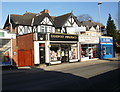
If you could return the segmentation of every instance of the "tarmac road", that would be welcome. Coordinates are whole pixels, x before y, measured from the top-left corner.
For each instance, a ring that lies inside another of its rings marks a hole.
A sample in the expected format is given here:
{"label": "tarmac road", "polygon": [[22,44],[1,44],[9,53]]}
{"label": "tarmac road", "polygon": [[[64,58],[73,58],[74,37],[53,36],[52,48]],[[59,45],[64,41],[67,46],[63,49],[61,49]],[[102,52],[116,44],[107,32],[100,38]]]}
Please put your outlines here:
{"label": "tarmac road", "polygon": [[42,68],[23,69],[17,70],[12,70],[9,72],[3,71],[3,76],[2,74],[3,80],[2,78],[3,87],[2,85],[3,90],[12,90],[12,92],[16,90],[35,90],[33,91],[42,90],[83,90],[87,91],[96,90],[105,90],[120,91],[120,84],[119,80],[120,76],[119,77],[120,70],[118,64],[120,62],[114,61],[90,61],[92,62],[76,63],[72,63],[57,65],[49,66]]}

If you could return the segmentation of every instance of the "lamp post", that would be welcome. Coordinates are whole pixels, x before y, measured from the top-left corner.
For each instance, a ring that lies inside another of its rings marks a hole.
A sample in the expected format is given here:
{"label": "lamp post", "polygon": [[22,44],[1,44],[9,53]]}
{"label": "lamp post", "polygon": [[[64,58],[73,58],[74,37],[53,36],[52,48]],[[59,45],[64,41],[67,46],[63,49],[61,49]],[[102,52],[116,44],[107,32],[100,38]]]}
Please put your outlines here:
{"label": "lamp post", "polygon": [[101,22],[100,24],[101,20],[100,9],[100,4],[101,6],[102,2],[98,2],[98,11],[99,19],[100,27],[99,30],[101,35]]}

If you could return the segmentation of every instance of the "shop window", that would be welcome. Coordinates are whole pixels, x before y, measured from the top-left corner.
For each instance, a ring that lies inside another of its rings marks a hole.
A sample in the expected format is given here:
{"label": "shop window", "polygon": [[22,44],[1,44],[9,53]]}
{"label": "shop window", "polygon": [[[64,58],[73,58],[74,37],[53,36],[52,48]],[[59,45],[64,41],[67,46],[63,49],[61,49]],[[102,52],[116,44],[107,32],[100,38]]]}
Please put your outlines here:
{"label": "shop window", "polygon": [[98,58],[98,45],[92,45],[93,53],[93,58]]}
{"label": "shop window", "polygon": [[77,49],[77,45],[75,44],[76,45],[71,45],[71,48],[69,52],[69,58],[70,60],[74,59],[78,59],[77,51],[78,53]]}
{"label": "shop window", "polygon": [[85,44],[80,46],[82,47],[81,52],[82,58],[90,56],[87,54],[89,54],[88,47],[88,46],[89,45]]}
{"label": "shop window", "polygon": [[60,45],[55,44],[57,45],[51,45],[50,52],[50,57],[51,61],[60,61],[61,59],[61,50],[59,46]]}
{"label": "shop window", "polygon": [[110,55],[111,53],[112,55],[112,48],[110,47],[106,47],[106,54]]}
{"label": "shop window", "polygon": [[96,58],[98,58],[98,45],[86,44],[80,46],[83,48],[81,48],[81,52],[82,58],[87,57],[89,57],[89,59]]}
{"label": "shop window", "polygon": [[50,51],[50,57],[51,61],[57,61],[68,62],[70,60],[74,59],[78,59],[78,53],[77,55],[78,51],[77,48],[77,44],[51,44]]}

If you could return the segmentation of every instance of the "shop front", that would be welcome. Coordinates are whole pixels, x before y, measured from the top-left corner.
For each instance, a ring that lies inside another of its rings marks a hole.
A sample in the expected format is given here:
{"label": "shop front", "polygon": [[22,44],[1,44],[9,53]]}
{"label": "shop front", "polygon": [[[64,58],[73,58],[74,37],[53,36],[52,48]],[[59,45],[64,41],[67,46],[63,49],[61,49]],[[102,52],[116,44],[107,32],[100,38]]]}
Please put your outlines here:
{"label": "shop front", "polygon": [[104,36],[100,38],[99,50],[100,50],[99,58],[102,59],[113,58],[114,57],[113,44],[113,38],[111,37],[104,37]]}
{"label": "shop front", "polygon": [[12,33],[8,33],[7,30],[4,30],[0,29],[0,66],[5,66],[12,65],[13,64],[12,55],[12,39],[15,39],[16,37],[16,35]]}
{"label": "shop front", "polygon": [[98,47],[99,41],[99,37],[94,36],[80,35],[79,37],[79,41],[81,44],[81,50],[80,48],[81,54],[81,61],[84,61],[92,59],[98,59]]}
{"label": "shop front", "polygon": [[[65,34],[48,33],[44,35],[46,35],[45,37],[47,38],[43,41],[37,41],[33,42],[37,44],[34,46],[38,48],[37,45],[38,43],[43,45],[44,49],[45,48],[43,53],[40,53],[39,51],[39,55],[37,54],[40,57],[39,60],[40,61],[36,63],[41,64],[41,62],[49,64],[55,64],[69,62],[77,62],[79,60],[78,51],[79,51],[78,48],[79,44],[78,43],[78,37],[77,35]],[[41,60],[40,58],[43,57],[44,59],[45,60]],[[35,50],[36,52],[35,53],[38,51],[36,50]],[[37,61],[38,61],[38,60],[34,60]],[[36,56],[36,54],[34,55]],[[35,58],[37,59],[37,57]]]}

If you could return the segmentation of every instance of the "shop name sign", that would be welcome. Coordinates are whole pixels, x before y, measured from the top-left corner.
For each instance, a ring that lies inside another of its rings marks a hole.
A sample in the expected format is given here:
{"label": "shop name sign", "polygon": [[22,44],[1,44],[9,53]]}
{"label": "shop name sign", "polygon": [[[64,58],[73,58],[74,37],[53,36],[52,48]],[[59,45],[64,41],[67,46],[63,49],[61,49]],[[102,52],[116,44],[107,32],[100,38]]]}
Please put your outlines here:
{"label": "shop name sign", "polygon": [[82,43],[99,43],[99,38],[97,37],[87,37],[81,36],[80,38],[79,36],[79,41]]}
{"label": "shop name sign", "polygon": [[50,40],[53,41],[78,41],[78,36],[76,35],[71,35],[59,34],[50,34]]}
{"label": "shop name sign", "polygon": [[111,38],[101,38],[101,40],[100,41],[104,43],[112,43],[113,41],[113,39]]}

